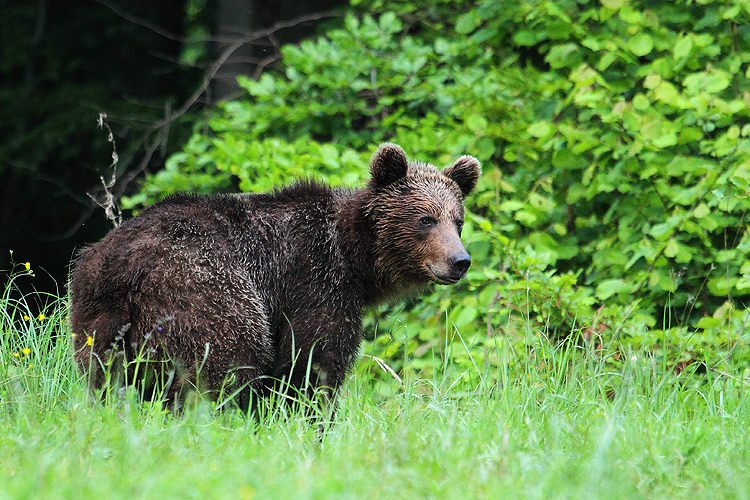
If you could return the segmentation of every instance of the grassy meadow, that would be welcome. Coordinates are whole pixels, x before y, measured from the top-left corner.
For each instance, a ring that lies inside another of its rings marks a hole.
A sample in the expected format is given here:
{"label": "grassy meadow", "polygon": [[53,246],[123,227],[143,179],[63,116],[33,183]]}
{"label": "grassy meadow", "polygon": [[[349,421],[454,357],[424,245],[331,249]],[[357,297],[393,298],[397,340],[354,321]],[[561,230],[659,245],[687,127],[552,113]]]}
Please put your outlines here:
{"label": "grassy meadow", "polygon": [[216,411],[212,403],[199,401],[177,415],[155,404],[141,403],[129,392],[109,394],[104,402],[92,400],[72,362],[64,298],[13,295],[11,283],[2,296],[0,338],[0,499],[53,498],[145,499],[168,498],[266,499],[559,498],[605,499],[750,498],[750,400],[747,374],[739,368],[698,374],[686,370],[677,374],[645,352],[631,352],[619,363],[608,362],[593,348],[577,342],[554,344],[538,331],[537,357],[521,356],[498,339],[499,366],[460,370],[448,364],[428,377],[410,376],[400,381],[384,372],[373,357],[364,356],[343,390],[335,424],[322,434],[301,416],[275,406],[262,418],[250,418],[234,410]]}

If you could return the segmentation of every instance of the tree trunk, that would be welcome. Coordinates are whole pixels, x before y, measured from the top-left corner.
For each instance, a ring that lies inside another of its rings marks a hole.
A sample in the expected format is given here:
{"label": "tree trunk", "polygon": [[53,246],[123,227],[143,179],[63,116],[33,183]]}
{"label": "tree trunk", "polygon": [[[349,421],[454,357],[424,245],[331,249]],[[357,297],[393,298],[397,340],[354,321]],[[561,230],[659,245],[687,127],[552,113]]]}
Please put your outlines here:
{"label": "tree trunk", "polygon": [[[218,38],[230,40],[244,37],[260,28],[259,18],[254,11],[256,0],[217,0],[215,4],[215,31],[214,35]],[[236,79],[238,75],[251,75],[255,67],[253,63],[253,45],[245,44],[231,52],[216,74],[211,83],[211,99],[215,101],[230,99],[238,89]],[[230,50],[233,44],[228,41],[221,41],[214,44],[215,58],[220,58],[225,51]]]}
{"label": "tree trunk", "polygon": [[[214,10],[214,36],[222,40],[214,44],[214,59],[219,60],[228,51],[232,50],[232,40],[251,38],[253,33],[272,27],[276,23],[293,20],[309,14],[326,12],[347,4],[345,0],[216,0]],[[240,93],[236,80],[238,74],[253,78],[257,77],[263,69],[280,57],[279,51],[280,45],[296,42],[315,32],[315,22],[301,22],[292,26],[277,30],[270,36],[248,42],[232,51],[216,74],[211,84],[211,100],[216,101],[230,99]]]}

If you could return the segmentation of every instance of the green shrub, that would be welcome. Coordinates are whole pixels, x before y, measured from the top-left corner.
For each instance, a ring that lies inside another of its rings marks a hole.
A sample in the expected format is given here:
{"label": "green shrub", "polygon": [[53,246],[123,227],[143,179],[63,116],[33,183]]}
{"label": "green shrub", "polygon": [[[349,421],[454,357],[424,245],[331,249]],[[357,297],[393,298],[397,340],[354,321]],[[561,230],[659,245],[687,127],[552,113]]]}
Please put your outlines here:
{"label": "green shrub", "polygon": [[750,360],[743,328],[748,319],[744,304],[750,294],[750,240],[745,223],[750,185],[750,11],[745,2],[626,2],[622,0],[508,2],[488,1],[469,3],[400,2],[383,13],[380,1],[360,2],[359,8],[379,15],[346,16],[342,26],[317,39],[284,48],[284,67],[255,81],[241,79],[247,95],[222,105],[208,122],[208,132],[196,133],[181,153],[171,157],[165,170],[147,178],[139,195],[125,201],[129,209],[177,190],[220,191],[237,183],[242,191],[262,191],[299,177],[314,177],[334,185],[363,183],[368,159],[378,142],[399,142],[411,157],[443,165],[468,152],[483,161],[484,175],[468,202],[469,214],[464,234],[474,263],[465,284],[450,290],[441,287],[387,322],[406,324],[375,340],[373,323],[367,325],[370,352],[400,366],[405,358],[412,369],[428,369],[448,357],[458,363],[491,363],[498,341],[529,353],[538,335],[560,338],[571,334],[615,353],[624,344],[646,345],[670,363],[702,360],[713,366],[730,355]]}

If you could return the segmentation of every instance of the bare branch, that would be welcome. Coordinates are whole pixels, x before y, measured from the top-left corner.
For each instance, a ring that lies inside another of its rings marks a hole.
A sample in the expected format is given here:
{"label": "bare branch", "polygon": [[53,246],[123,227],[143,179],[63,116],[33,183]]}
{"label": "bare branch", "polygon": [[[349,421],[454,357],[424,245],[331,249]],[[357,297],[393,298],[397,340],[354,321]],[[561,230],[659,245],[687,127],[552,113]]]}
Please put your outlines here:
{"label": "bare branch", "polygon": [[106,0],[94,0],[130,22],[144,27],[165,38],[183,43],[206,42],[215,42],[228,44],[206,71],[200,87],[176,110],[165,104],[163,118],[154,123],[149,123],[135,148],[139,149],[148,144],[144,155],[134,169],[126,167],[117,179],[116,170],[119,160],[113,133],[106,121],[107,115],[103,113],[99,114],[98,123],[100,128],[107,128],[109,141],[113,147],[111,170],[113,175],[108,182],[101,176],[102,189],[87,193],[92,201],[73,226],[63,233],[63,239],[72,236],[92,215],[97,207],[104,208],[107,217],[117,226],[122,222],[122,214],[116,203],[126,191],[129,184],[147,168],[157,150],[161,148],[162,155],[166,154],[166,145],[172,123],[182,117],[209,94],[211,83],[232,54],[244,45],[251,44],[275,47],[274,54],[253,62],[258,66],[250,78],[257,79],[266,68],[281,58],[280,44],[274,34],[280,30],[294,27],[302,24],[335,17],[341,17],[341,13],[329,11],[303,15],[292,19],[275,23],[270,27],[231,37],[184,37],[166,30],[155,24],[127,13]]}
{"label": "bare branch", "polygon": [[289,28],[308,22],[318,21],[322,19],[334,17],[340,17],[342,14],[330,11],[316,13],[303,15],[289,20],[277,22],[270,27],[259,30],[237,37],[212,36],[194,37],[186,37],[170,32],[151,22],[128,13],[109,2],[104,0],[94,0],[113,11],[115,14],[132,23],[146,28],[167,39],[184,43],[206,42],[231,43],[241,42],[245,44],[253,43],[272,34],[282,29]]}

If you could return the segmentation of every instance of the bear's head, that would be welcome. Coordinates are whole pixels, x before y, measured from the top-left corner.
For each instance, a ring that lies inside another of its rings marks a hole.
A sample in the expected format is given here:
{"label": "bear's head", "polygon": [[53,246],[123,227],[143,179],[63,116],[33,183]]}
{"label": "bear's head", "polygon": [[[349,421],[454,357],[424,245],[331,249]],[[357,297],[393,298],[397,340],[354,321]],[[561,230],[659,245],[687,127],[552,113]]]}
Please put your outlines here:
{"label": "bear's head", "polygon": [[373,225],[375,233],[375,250],[379,267],[395,281],[407,286],[420,284],[430,281],[442,284],[454,284],[464,277],[472,261],[460,239],[464,218],[463,200],[474,188],[481,173],[480,162],[471,156],[463,156],[454,163],[441,170],[432,165],[419,162],[409,162],[402,148],[394,144],[385,143],[381,145],[372,158],[370,164],[371,179],[368,187],[370,195],[365,214]]}

